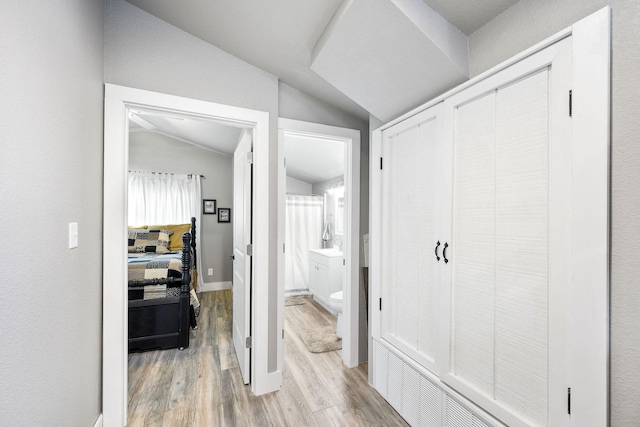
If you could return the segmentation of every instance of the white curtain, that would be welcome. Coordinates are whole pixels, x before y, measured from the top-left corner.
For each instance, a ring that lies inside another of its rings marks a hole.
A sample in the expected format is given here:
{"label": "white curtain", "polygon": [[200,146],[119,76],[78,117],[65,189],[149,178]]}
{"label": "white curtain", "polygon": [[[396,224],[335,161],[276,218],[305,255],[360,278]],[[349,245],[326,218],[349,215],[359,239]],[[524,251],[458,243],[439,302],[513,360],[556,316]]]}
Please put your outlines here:
{"label": "white curtain", "polygon": [[[190,223],[191,217],[195,217],[197,226],[196,235],[197,257],[196,261],[198,268],[201,264],[201,212],[202,208],[201,179],[199,175],[140,172],[129,172],[128,179],[128,226],[175,224],[181,224]],[[203,275],[198,273],[198,289],[202,289],[203,283]]]}
{"label": "white curtain", "polygon": [[309,288],[309,249],[322,248],[323,214],[323,197],[317,196],[286,195],[285,254],[285,290],[305,290]]}

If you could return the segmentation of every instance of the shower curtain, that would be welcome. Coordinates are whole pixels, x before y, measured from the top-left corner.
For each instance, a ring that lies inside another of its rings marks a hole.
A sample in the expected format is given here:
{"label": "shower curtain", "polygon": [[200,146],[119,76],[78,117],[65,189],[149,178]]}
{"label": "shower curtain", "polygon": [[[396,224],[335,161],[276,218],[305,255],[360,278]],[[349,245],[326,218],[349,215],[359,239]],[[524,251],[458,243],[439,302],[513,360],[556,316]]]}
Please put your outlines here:
{"label": "shower curtain", "polygon": [[286,195],[285,229],[285,291],[300,290],[307,290],[309,286],[309,249],[322,248],[323,214],[323,197],[310,195]]}

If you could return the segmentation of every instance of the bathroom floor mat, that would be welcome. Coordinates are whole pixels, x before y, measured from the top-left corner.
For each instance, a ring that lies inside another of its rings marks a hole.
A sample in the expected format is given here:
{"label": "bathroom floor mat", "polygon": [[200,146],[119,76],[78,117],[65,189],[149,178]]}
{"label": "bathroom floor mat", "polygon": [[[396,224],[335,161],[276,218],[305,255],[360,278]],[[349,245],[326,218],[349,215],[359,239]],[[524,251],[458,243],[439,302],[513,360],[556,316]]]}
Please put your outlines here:
{"label": "bathroom floor mat", "polygon": [[304,304],[307,302],[310,297],[309,295],[296,295],[294,296],[286,297],[285,300],[285,306],[299,305]]}
{"label": "bathroom floor mat", "polygon": [[336,326],[326,326],[301,333],[301,338],[311,353],[319,353],[338,350],[342,349],[342,340],[336,336]]}

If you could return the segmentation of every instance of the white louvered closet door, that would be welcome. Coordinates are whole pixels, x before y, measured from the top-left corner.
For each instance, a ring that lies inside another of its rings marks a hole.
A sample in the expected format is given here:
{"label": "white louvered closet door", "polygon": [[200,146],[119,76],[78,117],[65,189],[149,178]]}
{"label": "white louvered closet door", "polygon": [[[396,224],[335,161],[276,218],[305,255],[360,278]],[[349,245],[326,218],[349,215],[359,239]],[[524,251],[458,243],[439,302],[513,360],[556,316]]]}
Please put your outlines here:
{"label": "white louvered closet door", "polygon": [[384,131],[382,137],[382,213],[381,217],[384,231],[381,243],[383,264],[381,272],[384,285],[382,293],[381,336],[389,342],[429,369],[435,372],[436,337],[439,321],[439,268],[445,263],[437,260],[435,253],[436,242],[441,241],[438,250],[440,254],[445,241],[440,234],[442,177],[443,170],[442,157],[443,141],[441,129],[442,104],[439,104]]}
{"label": "white louvered closet door", "polygon": [[505,71],[449,99],[445,104],[453,137],[453,191],[450,353],[449,369],[445,381],[492,412],[509,425],[560,426],[569,423],[566,413],[567,373],[568,286],[570,282],[566,268],[570,265],[570,222],[571,218],[570,189],[570,119],[568,111],[570,68],[570,42],[561,42],[529,60],[534,64]]}

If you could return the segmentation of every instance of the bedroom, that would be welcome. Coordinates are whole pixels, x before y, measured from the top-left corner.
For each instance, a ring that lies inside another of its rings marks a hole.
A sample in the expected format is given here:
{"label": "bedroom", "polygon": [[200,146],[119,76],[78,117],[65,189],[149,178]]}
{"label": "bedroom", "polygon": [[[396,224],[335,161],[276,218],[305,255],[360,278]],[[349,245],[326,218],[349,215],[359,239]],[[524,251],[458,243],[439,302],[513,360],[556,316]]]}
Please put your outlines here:
{"label": "bedroom", "polygon": [[[131,279],[160,279],[165,277],[162,259],[175,258],[175,266],[169,262],[169,275],[182,277],[182,252],[163,254],[142,254],[135,238],[147,236],[151,229],[168,232],[169,247],[160,251],[179,251],[182,246],[182,232],[190,232],[192,249],[188,263],[191,278],[190,306],[188,316],[191,329],[197,328],[197,318],[201,310],[198,293],[230,288],[231,278],[232,229],[230,223],[219,220],[218,209],[230,209],[233,201],[232,157],[222,152],[234,148],[241,135],[241,129],[221,125],[214,122],[185,117],[156,114],[152,112],[136,110],[129,113],[129,151],[128,216],[129,238],[135,245],[129,247],[129,351],[139,351],[158,347],[163,348],[188,347],[190,332],[179,320],[187,317],[185,302],[164,304],[153,298],[153,293],[172,295],[179,291],[174,288],[164,290],[165,285],[157,285],[152,281],[145,287],[138,281],[132,289]],[[181,314],[174,325],[172,310]],[[204,199],[212,203],[211,209],[204,209]],[[186,226],[158,226],[158,224],[186,224]],[[189,226],[191,217],[195,224]]]}

